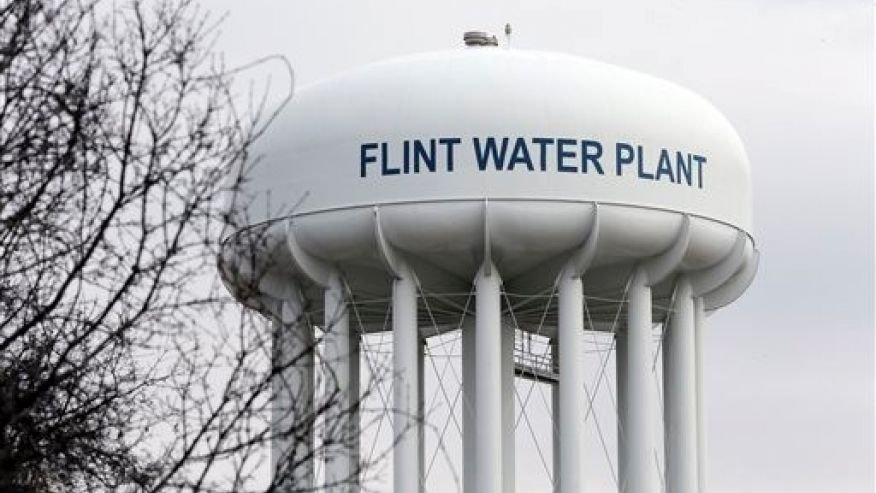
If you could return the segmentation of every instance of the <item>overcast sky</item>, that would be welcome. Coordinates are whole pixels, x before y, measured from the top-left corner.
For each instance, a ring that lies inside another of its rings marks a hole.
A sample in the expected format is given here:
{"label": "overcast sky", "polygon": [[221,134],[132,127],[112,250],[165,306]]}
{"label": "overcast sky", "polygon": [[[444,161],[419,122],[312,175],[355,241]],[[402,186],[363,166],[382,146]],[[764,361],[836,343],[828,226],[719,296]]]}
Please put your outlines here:
{"label": "overcast sky", "polygon": [[[512,48],[557,51],[597,59],[665,78],[696,91],[714,103],[735,126],[746,145],[753,170],[755,237],[762,254],[759,275],[743,298],[710,318],[706,365],[711,493],[871,493],[873,476],[873,162],[873,4],[865,1],[738,0],[732,1],[656,0],[631,2],[539,1],[448,1],[430,2],[378,1],[207,1],[216,12],[228,12],[219,45],[231,67],[273,53],[285,54],[295,67],[299,86],[366,63],[398,55],[458,47],[464,30],[479,29],[500,33],[506,21],[514,25]],[[279,91],[282,72],[274,71]]]}

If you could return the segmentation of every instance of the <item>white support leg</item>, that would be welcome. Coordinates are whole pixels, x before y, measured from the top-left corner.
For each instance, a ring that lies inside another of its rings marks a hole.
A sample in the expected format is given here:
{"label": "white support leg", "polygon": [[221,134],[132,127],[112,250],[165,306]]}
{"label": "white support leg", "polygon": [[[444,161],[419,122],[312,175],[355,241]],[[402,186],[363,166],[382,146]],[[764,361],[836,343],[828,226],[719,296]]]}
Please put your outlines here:
{"label": "white support leg", "polygon": [[619,492],[624,490],[623,484],[627,476],[626,467],[626,454],[624,448],[624,435],[623,424],[624,418],[623,413],[627,407],[626,398],[627,392],[625,391],[627,375],[627,347],[625,329],[618,328],[615,334],[616,383],[617,389],[616,395],[617,403],[617,466],[618,472]]}
{"label": "white support leg", "polygon": [[337,391],[339,397],[333,408],[336,415],[327,418],[339,420],[338,436],[332,437],[340,443],[338,447],[327,451],[328,455],[325,459],[325,471],[326,491],[330,493],[355,493],[359,491],[359,418],[358,407],[360,398],[359,393],[359,341],[358,334],[351,330],[343,283],[339,277],[333,275],[325,292],[325,359],[332,373],[328,380],[329,392]]}
{"label": "white support leg", "polygon": [[305,424],[305,429],[300,429],[301,423],[312,423],[313,407],[314,363],[313,328],[304,321],[301,305],[296,299],[282,304],[280,316],[274,320],[274,342],[273,355],[277,376],[272,383],[272,426],[274,435],[271,449],[273,470],[283,478],[277,482],[277,492],[282,493],[294,491],[308,491],[313,488],[314,470],[312,457],[313,447],[313,427]]}
{"label": "white support leg", "polygon": [[416,286],[410,275],[394,281],[392,305],[393,345],[394,434],[396,442],[393,451],[394,491],[415,493],[422,491],[421,436],[422,421],[421,410],[421,373],[423,349],[417,322],[417,297]]}
{"label": "white support leg", "polygon": [[503,493],[514,493],[515,487],[515,477],[514,468],[516,439],[515,441],[514,414],[515,407],[514,356],[515,330],[513,326],[502,327],[502,366],[501,370],[502,386],[502,419],[503,427],[502,446],[503,460],[502,465],[503,487]]}
{"label": "white support leg", "polygon": [[425,490],[425,400],[424,385],[425,383],[424,374],[426,347],[427,342],[425,338],[421,336],[418,342],[418,380],[417,384],[418,390],[418,400],[417,404],[418,414],[421,418],[418,428],[418,465],[420,472],[420,481],[422,490]]}
{"label": "white support leg", "polygon": [[580,492],[583,482],[582,470],[585,464],[582,455],[584,436],[584,421],[587,401],[584,390],[584,376],[583,290],[581,278],[562,273],[558,289],[559,303],[558,309],[559,389],[559,432],[562,437],[559,449],[559,484],[561,493]]}
{"label": "white support leg", "polygon": [[655,440],[653,425],[656,417],[656,402],[653,384],[652,365],[653,354],[652,333],[651,289],[647,282],[647,277],[643,269],[638,267],[631,280],[629,291],[627,327],[618,334],[617,343],[618,348],[619,440],[619,480],[621,493],[658,493],[660,489],[654,456]]}
{"label": "white support leg", "polygon": [[705,344],[705,306],[702,298],[695,298],[694,304],[695,359],[696,389],[696,418],[697,452],[696,456],[697,466],[698,493],[707,493],[707,451],[706,430],[704,414],[704,397],[703,382],[704,378],[703,365],[703,356]]}
{"label": "white support leg", "polygon": [[697,440],[695,330],[694,302],[690,282],[682,277],[676,288],[675,301],[663,341],[664,431],[665,471],[666,493],[697,493]]}
{"label": "white support leg", "polygon": [[[561,443],[559,410],[560,408],[560,400],[559,383],[552,383],[551,388],[552,434],[552,449],[553,463],[552,465],[553,493],[559,493],[561,488],[560,481],[561,476],[560,451]],[[551,352],[554,366],[558,365],[559,359],[559,350],[557,337],[551,341]]]}
{"label": "white support leg", "polygon": [[463,395],[463,493],[477,492],[476,475],[477,464],[476,459],[476,432],[477,428],[476,421],[476,380],[475,363],[476,359],[475,348],[475,325],[467,322],[462,325],[462,355]]}
{"label": "white support leg", "polygon": [[476,464],[475,493],[502,493],[503,483],[503,447],[514,445],[502,442],[503,434],[502,336],[500,288],[501,280],[495,267],[491,266],[489,276],[483,266],[478,272],[476,282],[475,377],[477,392],[475,396],[475,444]]}

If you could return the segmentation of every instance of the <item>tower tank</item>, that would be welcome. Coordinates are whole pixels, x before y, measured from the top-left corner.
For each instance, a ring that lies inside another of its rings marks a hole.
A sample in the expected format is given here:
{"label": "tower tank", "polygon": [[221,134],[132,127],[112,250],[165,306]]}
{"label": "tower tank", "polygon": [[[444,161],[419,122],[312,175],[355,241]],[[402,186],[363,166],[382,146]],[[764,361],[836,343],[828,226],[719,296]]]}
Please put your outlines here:
{"label": "tower tank", "polygon": [[[612,333],[617,367],[618,484],[621,492],[658,493],[663,479],[668,493],[703,491],[705,482],[702,395],[702,336],[706,315],[738,298],[754,277],[758,258],[753,236],[750,170],[743,144],[724,116],[703,98],[671,82],[601,62],[556,53],[502,49],[477,32],[466,36],[466,48],[411,56],[370,64],[300,89],[260,143],[263,158],[251,171],[236,210],[249,224],[225,239],[219,268],[225,283],[238,300],[273,317],[282,333],[276,346],[289,353],[307,349],[318,326],[341,393],[352,406],[358,398],[358,347],[363,333],[393,332],[393,491],[422,491],[423,343],[430,336],[461,330],[462,353],[464,492],[513,491],[513,379],[523,373],[514,352],[515,334],[536,333],[550,342],[539,378],[553,385],[555,438],[553,482],[557,491],[579,491],[586,465],[581,452],[587,401],[582,355],[585,331]],[[653,359],[659,345],[662,356],[664,459],[661,472],[653,465],[659,414],[653,392]],[[359,456],[354,443],[341,457],[325,464],[326,479],[354,476]],[[296,372],[296,388],[309,398],[313,391],[313,374]],[[282,439],[275,443],[275,462],[308,449],[288,452]],[[292,480],[305,486],[314,484],[312,467]],[[354,435],[358,425],[356,416],[338,417]],[[288,390],[277,389],[276,402],[288,401]],[[356,484],[337,487],[339,491],[356,491]],[[350,306],[358,306],[352,323]]]}

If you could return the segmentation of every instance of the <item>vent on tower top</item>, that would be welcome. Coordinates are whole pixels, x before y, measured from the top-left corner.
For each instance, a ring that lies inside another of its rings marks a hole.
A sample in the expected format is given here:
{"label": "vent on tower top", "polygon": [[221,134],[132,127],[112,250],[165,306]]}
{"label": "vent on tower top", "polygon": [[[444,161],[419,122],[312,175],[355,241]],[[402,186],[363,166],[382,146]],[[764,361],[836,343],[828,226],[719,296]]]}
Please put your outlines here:
{"label": "vent on tower top", "polygon": [[498,46],[498,42],[496,36],[480,31],[470,31],[463,34],[464,42],[466,46]]}

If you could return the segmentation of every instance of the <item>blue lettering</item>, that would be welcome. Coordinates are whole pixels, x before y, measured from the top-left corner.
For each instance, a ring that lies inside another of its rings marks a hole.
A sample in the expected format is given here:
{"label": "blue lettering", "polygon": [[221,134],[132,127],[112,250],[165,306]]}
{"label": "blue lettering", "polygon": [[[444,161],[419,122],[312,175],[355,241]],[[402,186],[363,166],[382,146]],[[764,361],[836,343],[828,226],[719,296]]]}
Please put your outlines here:
{"label": "blue lettering", "polygon": [[[604,155],[603,143],[597,140],[539,137],[471,137],[479,171],[491,169],[511,171],[524,165],[528,171],[547,171],[549,161],[556,159],[556,171],[563,173],[592,173],[605,174],[602,159]],[[404,140],[400,142],[402,148],[395,162],[391,155],[389,142],[370,142],[360,144],[360,178],[367,178],[371,167],[380,164],[380,175],[385,176],[437,172],[446,158],[446,172],[454,172],[456,148],[464,141],[459,137],[432,138]],[[635,164],[637,178],[658,181],[667,180],[673,183],[682,184],[704,188],[704,168],[707,163],[707,157],[664,148],[660,149],[655,170],[649,170],[645,147],[634,143],[615,142],[615,170],[617,176],[623,176],[626,167]],[[536,146],[536,150],[530,149],[530,145]]]}
{"label": "blue lettering", "polygon": [[406,140],[403,143],[403,174],[410,174],[410,141]]}
{"label": "blue lettering", "polygon": [[582,140],[581,144],[582,148],[582,157],[581,164],[583,173],[587,173],[588,169],[588,163],[592,163],[597,172],[601,175],[605,174],[599,161],[603,151],[601,143],[597,141],[586,140]]}
{"label": "blue lettering", "polygon": [[564,148],[568,146],[572,146],[576,144],[575,139],[557,139],[557,161],[558,171],[563,172],[577,172],[578,170],[573,166],[564,165],[564,158],[574,158],[576,154],[574,151],[566,151]]}
{"label": "blue lettering", "polygon": [[618,142],[616,145],[616,175],[621,177],[624,164],[625,165],[630,164],[634,161],[635,155],[635,151],[631,144]]}
{"label": "blue lettering", "polygon": [[540,161],[540,171],[546,171],[547,167],[547,145],[553,145],[555,139],[549,138],[537,137],[532,139],[533,143],[537,144],[539,147]]}
{"label": "blue lettering", "polygon": [[378,143],[367,143],[361,145],[360,153],[361,157],[360,162],[360,177],[362,178],[366,177],[366,165],[372,163],[376,162],[376,157],[368,155],[368,150],[373,150],[378,148]]}
{"label": "blue lettering", "polygon": [[380,144],[381,148],[381,172],[383,176],[390,175],[396,175],[400,173],[400,170],[397,168],[390,168],[388,164],[388,144],[384,142]]}
{"label": "blue lettering", "polygon": [[704,156],[694,155],[692,157],[693,161],[697,163],[698,177],[698,186],[701,190],[703,187],[703,166],[707,160]]}
{"label": "blue lettering", "polygon": [[447,172],[453,172],[453,147],[461,142],[461,138],[441,138],[438,142],[442,145],[446,146],[447,154]]}
{"label": "blue lettering", "polygon": [[435,158],[436,154],[436,143],[435,139],[429,139],[429,148],[428,153],[422,141],[418,140],[414,140],[414,173],[420,173],[420,166],[421,158],[426,167],[432,172],[436,172],[436,162]]}
{"label": "blue lettering", "polygon": [[681,185],[683,176],[687,185],[690,186],[692,181],[690,161],[691,154],[687,154],[687,159],[685,159],[685,155],[680,152],[676,152],[676,168],[677,182]]}
{"label": "blue lettering", "polygon": [[479,138],[473,138],[477,161],[480,171],[485,171],[487,167],[489,159],[491,158],[496,169],[501,171],[504,167],[505,155],[507,150],[508,138],[503,138],[500,151],[497,149],[495,137],[488,137],[483,148],[481,147]]}
{"label": "blue lettering", "polygon": [[659,181],[663,175],[668,175],[671,182],[675,182],[675,178],[674,178],[671,164],[671,160],[669,156],[669,152],[665,149],[661,149],[660,157],[655,179]]}
{"label": "blue lettering", "polygon": [[517,138],[511,156],[508,166],[508,170],[512,170],[517,163],[525,163],[529,171],[533,171],[534,170],[532,161],[524,138]]}
{"label": "blue lettering", "polygon": [[648,179],[653,180],[654,176],[644,170],[644,165],[643,161],[644,159],[644,155],[643,146],[639,145],[637,146],[638,156],[638,177],[641,179]]}

